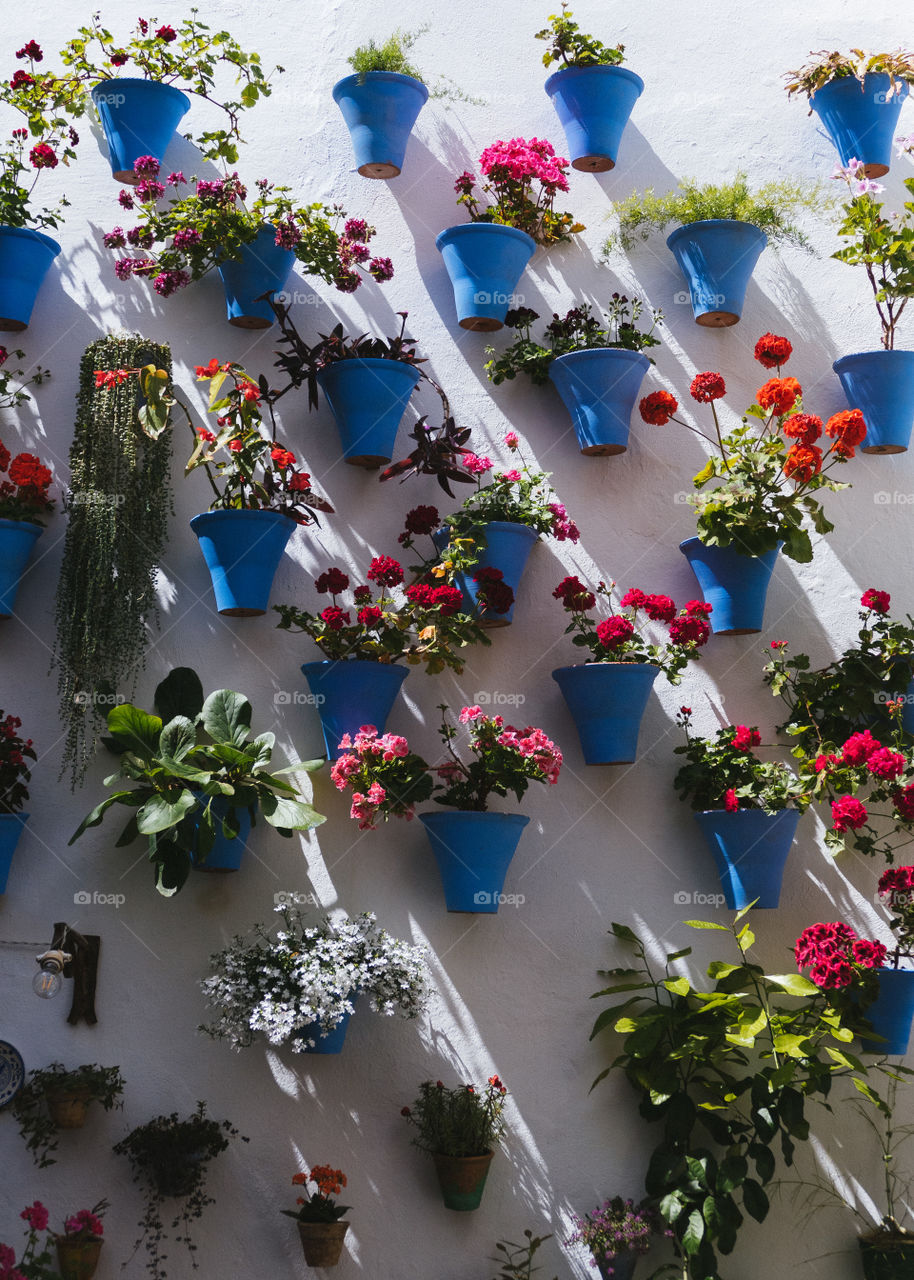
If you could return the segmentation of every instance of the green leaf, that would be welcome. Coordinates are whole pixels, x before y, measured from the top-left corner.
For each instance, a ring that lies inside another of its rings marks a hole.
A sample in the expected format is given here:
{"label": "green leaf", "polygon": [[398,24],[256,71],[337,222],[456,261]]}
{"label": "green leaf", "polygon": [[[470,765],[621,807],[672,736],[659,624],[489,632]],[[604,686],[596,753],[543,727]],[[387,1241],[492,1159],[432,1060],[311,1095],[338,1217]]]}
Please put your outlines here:
{"label": "green leaf", "polygon": [[688,1223],[681,1239],[682,1250],[687,1256],[696,1253],[700,1246],[705,1234],[705,1224],[704,1219],[700,1211],[696,1209],[689,1214]]}
{"label": "green leaf", "polygon": [[68,846],[72,845],[89,827],[99,825],[106,811],[115,803],[132,804],[137,792],[125,790],[114,793],[98,804],[83,820],[74,834],[68,842]]}
{"label": "green leaf", "polygon": [[743,1185],[743,1204],[749,1214],[758,1222],[764,1221],[769,1211],[770,1206],[768,1197],[760,1184],[752,1179],[747,1179]]}
{"label": "green leaf", "polygon": [[187,879],[191,868],[191,860],[189,854],[172,841],[162,841],[157,844],[154,860],[156,867],[156,890],[167,899],[180,891]]}
{"label": "green leaf", "polygon": [[199,716],[205,730],[216,743],[239,746],[245,742],[249,733],[252,711],[251,704],[243,695],[226,689],[214,691],[205,701]]}
{"label": "green leaf", "polygon": [[193,722],[184,716],[176,716],[165,725],[161,732],[159,744],[161,754],[169,757],[175,761],[182,761],[196,744],[196,731]]}
{"label": "green leaf", "polygon": [[714,922],[691,920],[687,920],[683,922],[689,927],[705,930],[714,930],[730,932],[729,927]]}
{"label": "green leaf", "polygon": [[165,723],[181,716],[194,721],[203,707],[204,698],[203,686],[196,672],[189,667],[174,668],[157,686],[154,696],[154,707]]}
{"label": "green leaf", "polygon": [[197,798],[192,791],[183,789],[173,801],[160,793],[154,794],[138,811],[136,817],[138,831],[142,834],[150,835],[172,828],[197,805]]}
{"label": "green leaf", "polygon": [[692,947],[687,947],[677,951],[666,955],[666,963],[669,964],[681,958],[687,957],[692,954]]}
{"label": "green leaf", "polygon": [[672,994],[684,997],[688,995],[691,989],[691,985],[688,979],[684,976],[676,979],[663,980],[662,985]]}
{"label": "green leaf", "polygon": [[800,973],[792,974],[766,975],[769,982],[780,987],[790,995],[799,996],[811,996],[819,994],[819,988]]}
{"label": "green leaf", "polygon": [[639,942],[640,940],[630,927],[616,922],[612,922],[610,931],[618,938],[625,941],[634,942]]}
{"label": "green leaf", "polygon": [[163,727],[161,719],[142,710],[129,703],[124,703],[112,708],[107,717],[107,724],[110,732],[129,750],[147,760],[157,754],[159,746],[159,736]]}
{"label": "green leaf", "polygon": [[311,805],[299,800],[293,800],[268,793],[261,798],[261,809],[268,823],[277,828],[296,830],[311,830],[326,821],[326,816],[318,813]]}

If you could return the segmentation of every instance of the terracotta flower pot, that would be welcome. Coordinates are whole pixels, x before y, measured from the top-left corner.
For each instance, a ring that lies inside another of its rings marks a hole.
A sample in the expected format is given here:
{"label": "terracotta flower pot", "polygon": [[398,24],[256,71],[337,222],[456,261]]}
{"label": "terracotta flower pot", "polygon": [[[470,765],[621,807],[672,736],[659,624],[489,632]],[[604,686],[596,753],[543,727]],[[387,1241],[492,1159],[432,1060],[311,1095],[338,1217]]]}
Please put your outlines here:
{"label": "terracotta flower pot", "polygon": [[494,1152],[489,1151],[479,1156],[456,1157],[437,1153],[432,1154],[445,1205],[449,1210],[468,1211],[478,1209]]}
{"label": "terracotta flower pot", "polygon": [[63,1280],[92,1280],[98,1265],[101,1251],[104,1241],[98,1237],[77,1237],[55,1236],[58,1261],[58,1268]]}
{"label": "terracotta flower pot", "polygon": [[304,1222],[299,1220],[297,1224],[307,1266],[316,1268],[334,1266],[338,1264],[349,1223],[345,1221],[329,1222]]}
{"label": "terracotta flower pot", "polygon": [[84,1127],[92,1092],[87,1088],[81,1088],[47,1095],[48,1109],[52,1120],[58,1129],[78,1129]]}

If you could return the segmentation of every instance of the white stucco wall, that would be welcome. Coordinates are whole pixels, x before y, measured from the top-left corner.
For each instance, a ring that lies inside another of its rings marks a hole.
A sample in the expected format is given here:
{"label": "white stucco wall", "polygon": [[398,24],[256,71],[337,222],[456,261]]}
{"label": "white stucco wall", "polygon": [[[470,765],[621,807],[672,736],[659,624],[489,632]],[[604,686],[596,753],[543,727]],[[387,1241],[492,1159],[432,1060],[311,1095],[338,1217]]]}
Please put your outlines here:
{"label": "white stucco wall", "polygon": [[[545,469],[583,531],[580,545],[541,543],[529,563],[513,626],[471,654],[462,679],[411,674],[390,723],[421,750],[434,749],[437,702],[460,706],[480,693],[525,699],[515,717],[543,726],[566,751],[560,786],[531,789],[523,810],[532,818],[507,879],[524,904],[481,919],[448,914],[420,824],[358,834],[326,772],[315,780],[316,804],[330,819],[313,838],[286,842],[260,826],[237,877],[196,877],[174,902],[157,897],[146,861],[114,848],[108,825],[68,849],[65,841],[100,794],[111,761],[101,759],[75,797],[57,779],[60,745],[55,676],[48,673],[64,517],[53,517],[0,647],[0,706],[20,714],[38,749],[28,824],[0,908],[0,939],[44,939],[57,918],[102,936],[97,1028],[66,1026],[69,995],[47,1004],[32,995],[33,953],[0,947],[0,1037],[17,1045],[30,1068],[53,1061],[119,1063],[127,1080],[126,1107],[61,1140],[59,1163],[44,1173],[32,1167],[9,1115],[0,1115],[0,1239],[19,1244],[19,1209],[38,1196],[57,1219],[106,1195],[111,1199],[101,1276],[114,1276],[131,1249],[140,1201],[110,1145],[137,1123],[203,1099],[251,1138],[214,1164],[210,1186],[217,1199],[196,1229],[202,1277],[301,1276],[304,1266],[294,1225],[277,1212],[295,1201],[289,1179],[301,1160],[343,1167],[352,1224],[339,1274],[418,1280],[484,1280],[496,1238],[552,1230],[541,1277],[588,1275],[586,1262],[561,1248],[570,1208],[586,1209],[613,1192],[638,1196],[651,1141],[622,1079],[587,1090],[614,1050],[609,1038],[589,1046],[597,968],[623,960],[605,936],[611,919],[629,922],[667,950],[693,942],[675,893],[718,893],[712,862],[673,788],[676,707],[687,701],[702,731],[730,721],[761,724],[769,741],[780,710],[758,677],[770,639],[783,638],[823,662],[855,636],[857,597],[871,584],[891,591],[898,612],[910,610],[912,456],[859,457],[845,470],[855,489],[825,502],[838,528],[808,566],[778,564],[761,637],[716,638],[678,690],[659,682],[643,723],[641,759],[634,767],[586,769],[551,670],[573,660],[552,588],[569,571],[691,599],[695,584],[676,544],[694,531],[690,509],[673,501],[700,465],[700,443],[680,430],[633,423],[630,451],[615,459],[582,459],[558,395],[517,382],[492,390],[483,371],[485,336],[459,330],[434,235],[462,218],[451,182],[496,137],[543,136],[565,151],[533,35],[554,5],[507,0],[449,5],[210,1],[200,15],[289,70],[246,122],[240,174],[285,182],[307,199],[334,199],[378,226],[377,251],[395,259],[395,282],[347,297],[307,280],[298,286],[316,299],[295,318],[309,337],[342,319],[350,331],[394,332],[399,308],[479,446],[493,453],[509,424]],[[822,257],[765,252],[750,285],[742,324],[727,331],[702,330],[672,297],[683,285],[661,238],[609,269],[598,262],[609,201],[652,183],[662,190],[684,175],[721,182],[743,167],[757,184],[777,176],[828,180],[836,154],[800,101],[788,102],[779,76],[813,49],[911,45],[913,32],[903,5],[832,0],[778,9],[739,0],[644,4],[614,11],[597,0],[576,0],[582,29],[626,45],[627,64],[646,80],[614,172],[599,178],[575,173],[567,203],[588,227],[575,246],[537,253],[522,281],[527,303],[545,314],[622,289],[665,307],[668,326],[644,391],[666,386],[682,397],[696,370],[723,371],[731,412],[743,409],[764,377],[751,348],[766,329],[789,336],[808,408],[824,417],[845,406],[831,361],[879,341],[864,277],[828,258],[837,243],[828,221],[808,226]],[[270,913],[276,891],[314,892],[325,908],[372,909],[393,933],[428,945],[435,990],[426,1019],[414,1024],[357,1014],[342,1057],[298,1057],[257,1047],[239,1055],[194,1033],[205,1011],[197,985],[210,952]],[[141,284],[118,285],[101,234],[122,219],[102,145],[86,126],[59,257],[20,345],[55,374],[26,409],[2,422],[2,440],[37,450],[66,481],[79,356],[93,338],[123,326],[172,345],[178,384],[200,406],[192,368],[215,355],[269,373],[274,338],[228,327],[216,277],[164,302]],[[210,689],[228,685],[252,698],[257,729],[274,729],[288,753],[319,754],[318,720],[310,708],[274,705],[277,692],[304,688],[298,665],[317,653],[263,619],[220,619],[188,518],[207,504],[205,478],[181,479],[187,440],[175,441],[176,513],[161,582],[162,621],[136,694],[142,705],[172,665],[195,665]],[[439,498],[431,480],[391,486],[343,464],[329,411],[310,413],[303,393],[282,402],[283,431],[339,512],[317,532],[295,533],[272,599],[309,601],[312,575],[330,563],[357,570],[372,553],[394,553],[404,510]],[[356,43],[431,21],[415,56],[429,78],[444,71],[488,106],[429,104],[421,115],[399,180],[372,183],[352,172],[349,138],[330,93]],[[431,1168],[398,1114],[424,1077],[483,1081],[496,1069],[511,1089],[509,1144],[495,1160],[480,1212],[459,1216],[442,1208]],[[835,863],[823,849],[821,820],[807,815],[788,867],[781,909],[757,919],[759,960],[787,970],[793,939],[809,922],[841,917],[888,940],[872,898],[879,869],[850,855]],[[750,1223],[723,1275],[748,1280],[786,1273],[847,1279],[859,1273],[850,1217],[822,1215],[799,1237],[789,1194],[762,1229]],[[22,43],[36,37],[50,55],[91,10],[75,0],[36,0],[3,13],[4,68]],[[81,889],[127,896],[121,908],[73,905]],[[102,17],[126,33],[136,6],[109,0]],[[168,155],[168,167],[196,171],[193,148],[181,142]],[[876,1186],[877,1162],[857,1149],[851,1164]],[[719,955],[705,934],[696,941],[696,966]],[[889,198],[903,199],[901,161],[887,178]],[[169,1276],[190,1275],[186,1258],[172,1246]]]}

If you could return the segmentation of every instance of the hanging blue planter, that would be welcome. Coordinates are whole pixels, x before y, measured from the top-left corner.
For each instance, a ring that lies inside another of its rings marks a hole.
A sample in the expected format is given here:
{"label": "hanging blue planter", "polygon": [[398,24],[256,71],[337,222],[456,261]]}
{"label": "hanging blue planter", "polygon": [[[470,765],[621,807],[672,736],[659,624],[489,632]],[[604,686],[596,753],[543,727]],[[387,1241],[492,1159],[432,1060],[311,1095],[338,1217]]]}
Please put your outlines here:
{"label": "hanging blue planter", "polygon": [[354,735],[362,725],[372,724],[382,733],[400,688],[409,673],[407,666],[357,659],[339,661],[322,660],[304,664],[301,669],[306,678],[320,718],[328,760],[333,760],[341,754],[340,739],[345,734]]}
{"label": "hanging blue planter", "polygon": [[706,546],[697,536],[680,543],[680,549],[690,563],[706,603],[714,606],[709,622],[715,635],[751,634],[762,629],[768,587],[782,543],[762,556],[745,555],[732,547]]}
{"label": "hanging blue planter", "polygon": [[54,260],[61,253],[61,246],[47,235],[29,228],[0,225],[0,331],[20,332],[28,327],[39,290]]}
{"label": "hanging blue planter", "polygon": [[644,83],[640,77],[625,68],[612,66],[567,67],[553,74],[545,83],[545,90],[552,100],[565,134],[573,169],[590,172],[606,172],[615,166],[623,132],[636,101],[643,91]]}
{"label": "hanging blue planter", "polygon": [[319,1022],[311,1023],[300,1029],[295,1034],[294,1039],[299,1040],[313,1037],[316,1043],[302,1051],[310,1054],[338,1054],[342,1052],[351,1015],[345,1012],[341,1019],[330,1032],[324,1035]]}
{"label": "hanging blue planter", "polygon": [[641,353],[618,348],[601,348],[573,352],[554,358],[549,367],[549,377],[571,414],[582,455],[605,456],[622,453],[627,449],[631,416],[645,375],[650,365],[649,359]]}
{"label": "hanging blue planter", "polygon": [[737,324],[740,320],[747,287],[756,263],[767,242],[766,234],[751,223],[727,219],[708,219],[694,222],[676,229],[666,240],[687,282],[695,323],[708,327],[727,327]]}
{"label": "hanging blue planter", "polygon": [[914,736],[914,679],[912,679],[905,689],[903,706],[901,718],[901,723],[903,731]]}
{"label": "hanging blue planter", "polygon": [[190,107],[190,99],[174,86],[153,80],[126,77],[101,81],[91,91],[91,97],[98,113],[108,146],[112,175],[117,182],[135,185],[139,180],[134,171],[135,160],[150,155],[161,162],[181,120]]}
{"label": "hanging blue planter", "polygon": [[[473,579],[473,574],[483,569],[494,568],[501,570],[504,580],[514,593],[516,599],[525,566],[539,535],[527,525],[511,522],[493,521],[486,525],[486,548],[481,552],[474,570],[454,575],[454,585],[464,594],[463,611],[474,614],[477,610],[479,586]],[[504,613],[495,613],[483,607],[478,620],[485,626],[491,628],[509,625],[513,621],[514,604]],[[437,532],[432,538],[440,551],[448,544],[447,530]]]}
{"label": "hanging blue planter", "polygon": [[12,859],[18,843],[29,817],[29,813],[21,812],[13,814],[0,814],[0,894],[5,893]]}
{"label": "hanging blue planter", "polygon": [[497,913],[507,871],[529,817],[516,814],[443,809],[439,812],[419,815],[425,828],[440,872],[448,912]]}
{"label": "hanging blue planter", "polygon": [[213,510],[193,517],[190,524],[200,543],[201,550],[211,575],[218,613],[229,616],[257,616],[266,613],[273,580],[288,541],[296,526],[293,520],[280,512],[265,510]]}
{"label": "hanging blue planter", "polygon": [[429,95],[426,85],[412,76],[384,71],[374,71],[346,77],[335,84],[332,91],[350,133],[358,172],[363,176],[374,179],[390,179],[400,174],[410,133]]}
{"label": "hanging blue planter", "polygon": [[271,225],[264,225],[254,240],[240,247],[240,259],[227,258],[219,264],[218,269],[225,291],[228,321],[234,326],[249,329],[263,329],[271,326],[276,318],[267,300],[256,300],[266,293],[276,294],[283,292],[295,262],[294,251],[275,245],[276,229]]}
{"label": "hanging blue planter", "polygon": [[475,222],[449,228],[439,234],[435,242],[453,285],[459,325],[466,329],[489,332],[502,328],[508,309],[523,305],[523,297],[516,293],[518,282],[537,245],[531,236],[512,227],[491,223]]}
{"label": "hanging blue planter", "polygon": [[0,618],[12,617],[18,588],[38,537],[43,533],[43,527],[32,522],[0,519]]}
{"label": "hanging blue planter", "polygon": [[868,1041],[865,1051],[882,1055],[901,1056],[907,1052],[914,1015],[914,971],[888,968],[878,968],[879,996],[865,1011],[864,1016],[870,1023],[874,1033],[883,1039],[877,1042],[861,1034],[861,1039]]}
{"label": "hanging blue planter", "polygon": [[844,166],[853,158],[863,162],[867,178],[881,177],[889,171],[892,148],[902,104],[909,91],[908,83],[896,80],[897,93],[892,92],[890,76],[886,73],[865,74],[862,84],[855,76],[842,77],[831,81],[815,92],[809,103],[829,133]]}
{"label": "hanging blue planter", "polygon": [[589,662],[557,669],[552,672],[575,722],[586,765],[598,765],[632,763],[636,758],[639,732],[646,705],[660,668],[652,664],[615,662]]}
{"label": "hanging blue planter", "polygon": [[756,907],[769,909],[778,907],[784,869],[800,816],[798,809],[787,808],[771,814],[759,809],[747,809],[731,812],[716,810],[694,813],[695,818],[714,857],[728,909],[743,910],[755,900]]}
{"label": "hanging blue planter", "polygon": [[236,809],[236,815],[239,825],[239,832],[236,838],[229,838],[224,835],[221,824],[229,809],[228,798],[216,798],[212,803],[212,810],[216,825],[215,837],[213,847],[203,860],[194,857],[193,861],[195,869],[202,872],[237,872],[240,868],[252,825],[249,809]]}
{"label": "hanging blue planter", "polygon": [[317,372],[316,379],[327,400],[339,429],[345,462],[374,470],[391,461],[398,428],[407,404],[421,374],[416,367],[402,361],[379,358],[339,360]]}
{"label": "hanging blue planter", "polygon": [[633,1280],[639,1254],[629,1251],[614,1255],[605,1261],[601,1259],[596,1260],[597,1271],[602,1280]]}
{"label": "hanging blue planter", "polygon": [[834,362],[832,368],[839,378],[849,407],[861,409],[868,429],[860,452],[878,454],[900,453],[908,450],[914,416],[914,350],[878,350],[847,355]]}

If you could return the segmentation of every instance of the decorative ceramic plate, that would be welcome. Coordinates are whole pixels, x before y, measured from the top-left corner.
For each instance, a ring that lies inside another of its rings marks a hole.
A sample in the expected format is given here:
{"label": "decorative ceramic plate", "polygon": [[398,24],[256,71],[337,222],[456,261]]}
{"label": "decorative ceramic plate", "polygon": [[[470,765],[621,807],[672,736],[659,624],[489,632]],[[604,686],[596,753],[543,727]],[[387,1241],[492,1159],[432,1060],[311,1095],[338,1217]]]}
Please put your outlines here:
{"label": "decorative ceramic plate", "polygon": [[14,1046],[4,1041],[0,1041],[0,1109],[11,1102],[23,1084],[25,1073],[23,1059]]}

